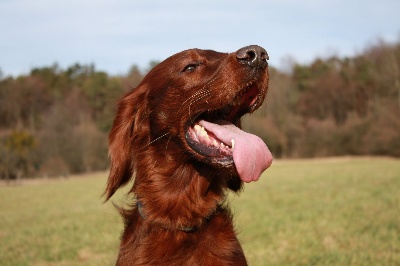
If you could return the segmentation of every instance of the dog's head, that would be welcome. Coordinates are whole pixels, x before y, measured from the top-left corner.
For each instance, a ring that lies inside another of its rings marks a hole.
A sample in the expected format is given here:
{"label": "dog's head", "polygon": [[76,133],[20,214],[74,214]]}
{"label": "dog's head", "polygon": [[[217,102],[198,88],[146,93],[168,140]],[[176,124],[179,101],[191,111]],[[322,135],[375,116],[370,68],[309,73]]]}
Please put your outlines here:
{"label": "dog's head", "polygon": [[[265,145],[259,138],[240,130],[240,118],[247,113],[251,113],[261,105],[267,93],[268,85],[268,54],[262,47],[252,45],[240,49],[233,53],[221,53],[209,50],[192,49],[175,54],[159,64],[147,74],[139,86],[128,93],[122,98],[109,138],[110,144],[111,170],[106,193],[108,199],[122,185],[129,181],[138,165],[138,158],[142,152],[151,150],[156,154],[165,152],[164,161],[158,161],[161,157],[154,160],[161,164],[171,161],[173,156],[179,156],[179,160],[194,160],[229,171],[241,181],[249,182],[257,179],[263,170],[271,164],[272,157]],[[146,167],[156,167],[154,164]]]}

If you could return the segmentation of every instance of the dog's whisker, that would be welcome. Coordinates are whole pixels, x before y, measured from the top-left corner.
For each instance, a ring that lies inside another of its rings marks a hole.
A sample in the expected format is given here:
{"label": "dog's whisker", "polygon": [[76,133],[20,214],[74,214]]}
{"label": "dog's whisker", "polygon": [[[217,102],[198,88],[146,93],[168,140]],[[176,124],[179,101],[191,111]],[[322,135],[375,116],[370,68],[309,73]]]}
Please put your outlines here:
{"label": "dog's whisker", "polygon": [[203,94],[204,92],[211,93],[208,88],[212,86],[212,83],[219,77],[217,76],[207,82],[202,88],[197,91],[183,102],[177,112],[179,113],[184,106],[185,108],[185,104],[192,99],[197,97],[199,94]]}
{"label": "dog's whisker", "polygon": [[183,102],[177,112],[181,112],[179,111],[184,107],[187,102],[194,98],[198,96],[198,94],[200,94],[204,92],[202,91],[208,88],[203,87],[203,88],[199,90],[192,95]]}
{"label": "dog's whisker", "polygon": [[168,132],[164,134],[151,141],[147,144],[139,148],[138,148],[133,151],[134,152],[141,150],[149,146],[155,142],[161,139],[169,134],[169,132]]}
{"label": "dog's whisker", "polygon": [[[196,98],[192,99],[191,100],[186,106],[181,105],[180,111],[182,111],[186,110],[181,108],[188,106],[188,112],[190,117],[191,115],[191,106],[196,102],[202,99],[211,95],[211,92],[207,90],[206,90],[201,93],[198,93]],[[181,115],[181,112],[180,113],[178,109],[178,115]]]}
{"label": "dog's whisker", "polygon": [[210,95],[210,93],[204,93],[202,94],[198,97],[189,103],[188,107],[189,109],[188,108],[189,117],[193,116],[191,114],[191,106],[195,103],[204,98]]}
{"label": "dog's whisker", "polygon": [[200,100],[210,95],[208,94],[204,94],[195,99],[191,102],[190,102],[189,106],[193,105],[194,104]]}

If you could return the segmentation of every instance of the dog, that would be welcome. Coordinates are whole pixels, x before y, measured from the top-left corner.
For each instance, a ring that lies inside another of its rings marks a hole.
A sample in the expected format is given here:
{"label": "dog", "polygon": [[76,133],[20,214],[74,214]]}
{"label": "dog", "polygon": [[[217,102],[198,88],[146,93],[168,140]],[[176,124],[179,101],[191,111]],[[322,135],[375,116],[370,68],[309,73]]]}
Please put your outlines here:
{"label": "dog", "polygon": [[106,201],[122,186],[134,180],[129,193],[135,196],[130,208],[120,208],[125,222],[125,228],[122,235],[117,265],[247,265],[246,259],[235,232],[230,211],[225,201],[227,191],[240,192],[244,183],[258,180],[262,172],[272,164],[272,156],[268,148],[260,138],[241,130],[240,120],[243,115],[254,112],[264,101],[268,88],[268,55],[265,49],[256,45],[250,45],[231,53],[222,53],[210,50],[190,49],[173,55],[153,68],[137,87],[128,92],[120,101],[109,137],[110,172],[105,193]]}

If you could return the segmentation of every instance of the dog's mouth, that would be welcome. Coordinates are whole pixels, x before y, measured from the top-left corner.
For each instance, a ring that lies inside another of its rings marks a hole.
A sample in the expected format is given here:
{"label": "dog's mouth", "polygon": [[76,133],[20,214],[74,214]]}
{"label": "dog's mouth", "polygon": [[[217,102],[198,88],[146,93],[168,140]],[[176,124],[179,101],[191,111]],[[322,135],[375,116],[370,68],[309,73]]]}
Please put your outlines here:
{"label": "dog's mouth", "polygon": [[240,118],[245,114],[256,108],[257,99],[259,92],[257,86],[253,85],[253,86],[250,85],[240,92],[235,98],[232,103],[225,106],[220,109],[202,112],[196,115],[192,118],[187,131],[186,138],[190,147],[200,154],[207,157],[213,158],[221,164],[228,165],[233,163],[232,152],[234,145],[234,139],[227,142],[224,142],[215,135],[212,131],[208,131],[204,126],[204,121],[207,121],[211,123],[222,124],[226,123],[237,124]]}
{"label": "dog's mouth", "polygon": [[248,84],[234,98],[231,102],[221,108],[209,111],[198,112],[187,124],[186,139],[188,146],[208,162],[225,167],[231,167],[235,166],[240,177],[244,182],[249,182],[257,180],[263,171],[271,165],[272,161],[272,155],[263,141],[258,137],[243,131],[237,126],[241,117],[246,113],[250,113],[257,109],[261,104],[263,98],[257,83],[253,82]]}

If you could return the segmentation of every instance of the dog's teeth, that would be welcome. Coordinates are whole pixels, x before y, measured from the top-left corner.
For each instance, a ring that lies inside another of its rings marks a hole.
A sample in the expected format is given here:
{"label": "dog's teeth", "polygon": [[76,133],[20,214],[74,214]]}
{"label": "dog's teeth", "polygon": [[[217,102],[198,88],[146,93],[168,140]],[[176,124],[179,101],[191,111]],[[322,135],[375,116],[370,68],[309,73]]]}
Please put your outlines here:
{"label": "dog's teeth", "polygon": [[207,132],[203,130],[204,131],[200,131],[200,136],[204,137],[208,137],[208,136]]}
{"label": "dog's teeth", "polygon": [[200,126],[199,132],[200,136],[208,136],[208,134],[206,130],[204,129],[205,128]]}
{"label": "dog's teeth", "polygon": [[216,147],[218,147],[218,143],[214,138],[213,143],[213,145]]}
{"label": "dog's teeth", "polygon": [[231,149],[234,149],[235,143],[234,139],[231,139]]}
{"label": "dog's teeth", "polygon": [[197,132],[199,132],[201,127],[201,126],[197,124],[194,126],[194,130]]}

